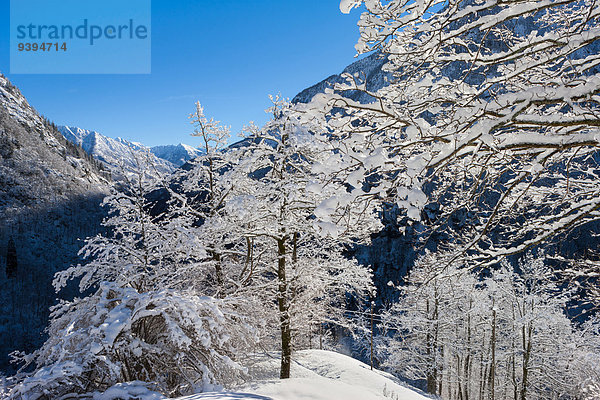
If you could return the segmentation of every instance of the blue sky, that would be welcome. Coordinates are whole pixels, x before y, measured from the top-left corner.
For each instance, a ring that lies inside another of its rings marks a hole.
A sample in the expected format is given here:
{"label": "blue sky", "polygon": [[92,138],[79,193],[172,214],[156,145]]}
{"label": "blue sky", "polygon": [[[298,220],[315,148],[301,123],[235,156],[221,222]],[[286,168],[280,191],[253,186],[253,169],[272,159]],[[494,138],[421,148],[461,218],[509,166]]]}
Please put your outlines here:
{"label": "blue sky", "polygon": [[355,60],[354,45],[358,37],[357,21],[360,11],[354,10],[349,16],[339,12],[339,0],[266,0],[178,1],[152,0],[152,73],[147,75],[30,75],[9,73],[9,0],[1,0],[0,21],[0,70],[16,85],[39,112],[58,124],[72,125],[95,130],[112,137],[120,137],[150,145],[183,143],[197,145],[196,139],[189,136],[192,128],[187,117],[194,109],[196,99],[204,105],[206,114],[231,126],[234,136],[250,119],[262,125],[267,117],[263,110],[269,105],[268,94],[280,93],[290,98],[303,89],[341,70]]}

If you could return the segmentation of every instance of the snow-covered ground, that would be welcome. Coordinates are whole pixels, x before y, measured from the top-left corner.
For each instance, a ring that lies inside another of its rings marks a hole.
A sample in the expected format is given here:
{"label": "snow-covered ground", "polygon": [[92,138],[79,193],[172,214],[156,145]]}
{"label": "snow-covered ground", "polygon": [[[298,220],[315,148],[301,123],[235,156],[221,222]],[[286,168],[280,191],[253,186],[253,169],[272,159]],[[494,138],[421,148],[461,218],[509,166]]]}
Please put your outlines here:
{"label": "snow-covered ground", "polygon": [[176,400],[236,400],[243,399],[266,400],[409,400],[424,400],[428,398],[401,384],[390,374],[376,370],[371,371],[368,365],[344,355],[330,351],[314,350],[305,350],[295,353],[291,372],[292,378],[284,380],[278,380],[279,366],[279,359],[267,356],[260,357],[250,371],[254,381],[239,388],[234,392],[219,392],[203,393],[179,398]]}

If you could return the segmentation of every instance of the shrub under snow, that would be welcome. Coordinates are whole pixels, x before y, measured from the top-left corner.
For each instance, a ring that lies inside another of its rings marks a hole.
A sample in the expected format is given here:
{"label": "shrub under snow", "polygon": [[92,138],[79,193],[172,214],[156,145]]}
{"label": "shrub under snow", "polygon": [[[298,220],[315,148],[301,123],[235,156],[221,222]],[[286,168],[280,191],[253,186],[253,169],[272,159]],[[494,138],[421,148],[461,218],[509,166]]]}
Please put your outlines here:
{"label": "shrub under snow", "polygon": [[87,393],[108,388],[120,382],[139,381],[152,382],[153,389],[169,395],[183,394],[210,387],[216,382],[224,384],[234,381],[244,374],[244,369],[231,358],[238,348],[253,339],[252,329],[235,310],[230,301],[195,295],[181,291],[163,290],[141,293],[132,288],[125,288],[104,282],[94,295],[71,302],[63,302],[54,308],[47,342],[34,353],[23,357],[27,364],[35,363],[37,371],[12,390],[11,397],[32,399],[45,398],[57,399],[71,393]]}

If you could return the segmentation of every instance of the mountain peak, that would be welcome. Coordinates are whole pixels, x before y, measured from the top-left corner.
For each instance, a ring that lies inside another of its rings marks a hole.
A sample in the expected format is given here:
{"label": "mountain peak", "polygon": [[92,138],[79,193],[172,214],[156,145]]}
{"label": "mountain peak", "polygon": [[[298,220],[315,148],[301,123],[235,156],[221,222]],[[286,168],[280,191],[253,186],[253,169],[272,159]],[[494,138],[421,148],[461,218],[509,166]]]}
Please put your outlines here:
{"label": "mountain peak", "polygon": [[149,150],[158,157],[168,161],[178,167],[182,165],[186,162],[203,154],[203,152],[199,149],[183,143],[180,143],[176,145],[168,145],[154,146]]}
{"label": "mountain peak", "polygon": [[156,166],[156,170],[160,173],[169,174],[177,167],[173,163],[152,154],[149,148],[140,143],[132,142],[119,137],[115,139],[103,135],[96,131],[88,130],[77,127],[67,126],[61,126],[57,128],[67,140],[79,145],[88,153],[98,160],[102,161],[111,171],[115,179],[120,179],[124,173],[127,174],[135,173],[138,169],[137,160],[142,160],[150,154],[152,163]]}

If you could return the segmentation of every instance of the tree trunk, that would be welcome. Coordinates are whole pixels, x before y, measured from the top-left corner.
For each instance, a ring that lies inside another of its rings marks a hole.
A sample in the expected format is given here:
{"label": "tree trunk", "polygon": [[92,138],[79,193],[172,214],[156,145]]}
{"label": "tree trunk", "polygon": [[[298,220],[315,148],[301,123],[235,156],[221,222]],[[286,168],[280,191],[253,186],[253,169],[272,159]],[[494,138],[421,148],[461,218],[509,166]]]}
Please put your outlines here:
{"label": "tree trunk", "polygon": [[290,377],[291,355],[291,333],[289,313],[289,307],[287,295],[286,264],[286,254],[285,239],[277,239],[278,253],[278,280],[279,284],[278,289],[278,305],[280,317],[281,339],[281,360],[280,379],[286,379]]}
{"label": "tree trunk", "polygon": [[[484,360],[483,351],[480,356],[480,360],[479,365],[480,369],[479,390],[479,399],[483,400],[486,387],[485,388],[485,384],[487,376],[487,367],[485,363],[484,364]],[[485,344],[485,339],[484,342]]]}
{"label": "tree trunk", "polygon": [[495,385],[496,363],[496,311],[497,310],[493,309],[492,314],[492,328],[490,346],[491,344],[491,360],[489,382],[490,392],[490,396],[491,400],[495,400]]}
{"label": "tree trunk", "polygon": [[469,301],[469,311],[467,315],[467,353],[465,358],[464,373],[464,399],[469,400],[470,396],[471,383],[471,370],[472,358],[471,353],[472,349],[471,340],[472,333],[471,328],[471,316],[473,301],[471,298]]}
{"label": "tree trunk", "polygon": [[217,297],[223,297],[224,295],[223,291],[224,281],[222,268],[221,261],[221,257],[219,253],[215,251],[212,256],[212,257],[215,262],[215,272],[217,284]]}
{"label": "tree trunk", "polygon": [[371,299],[370,304],[370,355],[370,369],[373,370],[373,337],[374,333],[373,314],[373,299]]}
{"label": "tree trunk", "polygon": [[427,388],[426,387],[427,393],[435,395],[437,394],[437,361],[436,357],[437,341],[437,297],[433,306],[432,316],[430,313],[430,307],[429,300],[426,301],[426,310],[428,318],[431,320],[434,331],[433,335],[429,330],[427,333],[426,339],[427,343],[427,354],[431,364],[431,368],[427,375],[426,382]]}
{"label": "tree trunk", "polygon": [[531,350],[532,344],[531,340],[533,330],[532,325],[528,325],[527,330],[524,324],[522,328],[523,340],[523,355],[522,378],[522,384],[520,396],[520,400],[526,400],[527,394],[528,379],[529,367],[529,362],[531,354]]}
{"label": "tree trunk", "polygon": [[323,340],[322,342],[323,336],[323,332],[322,323],[320,323],[319,326],[319,349],[322,350],[323,350]]}

